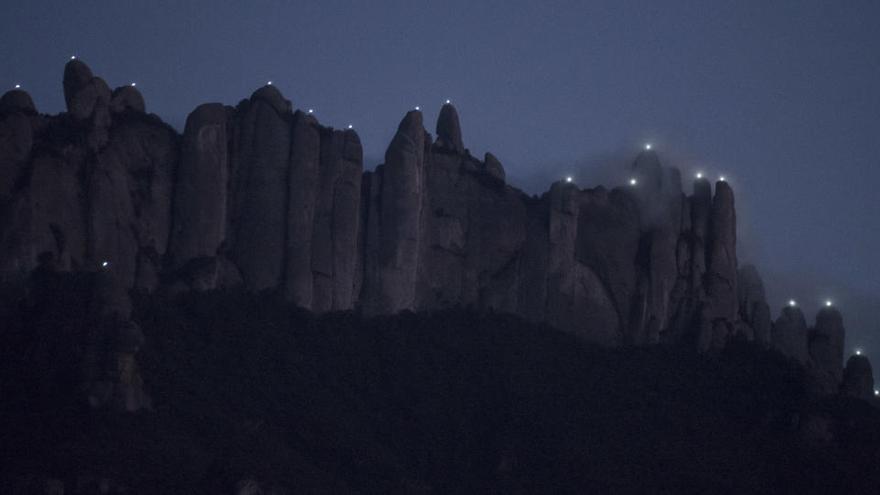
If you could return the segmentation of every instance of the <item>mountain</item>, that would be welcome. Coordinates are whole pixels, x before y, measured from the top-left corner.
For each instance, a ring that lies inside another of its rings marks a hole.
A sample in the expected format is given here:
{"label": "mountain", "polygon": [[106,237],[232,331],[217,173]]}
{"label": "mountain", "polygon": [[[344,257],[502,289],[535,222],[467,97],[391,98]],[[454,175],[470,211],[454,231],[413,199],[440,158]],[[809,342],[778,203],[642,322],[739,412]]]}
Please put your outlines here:
{"label": "mountain", "polygon": [[[164,373],[181,372],[168,362],[149,368],[151,339],[169,337],[170,320],[156,328],[156,301],[200,301],[199,294],[236,293],[245,299],[256,296],[318,315],[356,314],[359,327],[386,321],[395,326],[411,312],[442,318],[457,314],[505,314],[531,329],[559,330],[578,346],[599,346],[612,355],[639,347],[661,354],[668,348],[716,356],[743,342],[786,355],[804,374],[806,396],[816,400],[841,395],[873,402],[871,367],[864,357],[844,364],[844,317],[833,306],[823,307],[811,327],[797,306],[786,306],[774,322],[759,272],[752,266],[738,266],[735,194],[728,182],[696,178],[686,193],[678,169],[662,165],[658,153],[647,148],[634,159],[626,187],[583,189],[569,179],[560,180],[539,196],[529,196],[507,183],[504,168],[495,156],[473,157],[465,146],[457,109],[443,104],[433,136],[426,130],[418,109],[405,114],[380,166],[365,173],[361,143],[355,130],[323,127],[311,113],[298,110],[272,85],[264,86],[234,107],[216,103],[202,104],[189,115],[182,135],[146,110],[144,99],[133,85],[112,90],[79,59],[66,64],[63,81],[67,112],[53,116],[39,114],[27,92],[16,89],[0,97],[0,308],[20,348],[36,352],[41,365],[64,353],[58,374],[33,387],[55,389],[60,376],[91,409],[136,412],[164,407],[149,383]],[[814,436],[834,436],[821,421]],[[10,364],[10,373],[28,373]],[[184,328],[173,338],[187,339]]]}

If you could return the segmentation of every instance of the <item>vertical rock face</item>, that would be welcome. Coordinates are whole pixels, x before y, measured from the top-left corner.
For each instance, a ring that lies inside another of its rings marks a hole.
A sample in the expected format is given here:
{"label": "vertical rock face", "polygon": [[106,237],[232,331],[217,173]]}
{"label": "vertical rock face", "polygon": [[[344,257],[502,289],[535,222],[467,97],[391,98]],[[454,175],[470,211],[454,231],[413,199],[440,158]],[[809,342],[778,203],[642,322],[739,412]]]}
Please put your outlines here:
{"label": "vertical rock face", "polygon": [[771,345],[771,319],[769,305],[767,304],[763,282],[756,268],[752,265],[745,265],[738,271],[737,280],[737,288],[740,320],[747,324],[754,332],[754,341],[767,348]]}
{"label": "vertical rock face", "polygon": [[682,212],[684,200],[679,170],[672,168],[663,168],[655,151],[643,151],[637,158],[632,168],[633,178],[637,179],[637,187],[630,189],[639,206],[641,236],[637,258],[639,272],[630,328],[633,342],[654,343],[659,342],[661,334],[666,333],[673,313],[673,293],[678,279],[677,250],[682,231]]}
{"label": "vertical rock face", "polygon": [[787,308],[772,329],[762,282],[754,267],[737,268],[735,199],[727,182],[717,182],[714,196],[709,181],[696,179],[692,195],[684,195],[679,170],[663,166],[656,152],[640,153],[629,170],[636,182],[624,188],[585,190],[561,181],[540,197],[530,197],[507,184],[503,165],[491,152],[477,160],[464,146],[458,112],[450,103],[441,108],[434,141],[424,128],[420,111],[406,113],[377,170],[363,174],[361,143],[355,133],[322,127],[313,116],[295,110],[274,86],[264,86],[234,108],[205,103],[189,115],[182,137],[154,116],[145,114],[143,96],[131,85],[112,90],[81,61],[73,59],[64,69],[64,93],[69,112],[60,118],[38,115],[28,94],[16,89],[0,97],[0,281],[16,280],[35,268],[38,256],[50,254],[59,270],[104,270],[124,299],[130,289],[206,290],[240,283],[252,291],[273,290],[294,303],[319,312],[361,307],[367,314],[466,306],[510,312],[557,327],[602,345],[695,341],[705,350],[717,349],[738,334],[779,349],[826,372],[828,380],[839,379],[842,327],[822,316],[808,347],[802,315]]}
{"label": "vertical rock face", "polygon": [[172,129],[145,115],[121,121],[113,126],[108,145],[99,152],[90,168],[88,187],[89,259],[94,264],[110,261],[115,268],[112,272],[126,281],[125,286],[132,287],[137,286],[152,290],[155,283],[154,277],[146,272],[160,269],[160,260],[167,248],[171,226],[171,210],[175,173],[178,160],[179,145],[177,136]]}
{"label": "vertical rock face", "polygon": [[303,307],[312,308],[314,278],[312,274],[312,258],[316,200],[319,193],[319,178],[321,151],[321,139],[320,130],[316,119],[298,110],[294,116],[292,124],[292,145],[288,186],[288,202],[285,280],[285,294],[287,299]]}
{"label": "vertical rock face", "polygon": [[825,307],[818,313],[815,325],[809,334],[809,348],[810,360],[814,374],[817,390],[824,394],[831,394],[836,392],[841,381],[843,364],[845,330],[841,313],[834,307]]}
{"label": "vertical rock face", "polygon": [[640,240],[640,221],[639,208],[633,196],[627,191],[616,189],[609,192],[602,188],[581,193],[576,246],[576,258],[601,280],[606,293],[603,297],[612,303],[616,311],[618,340],[625,343],[635,343],[639,332],[633,328],[632,323],[636,288],[639,278],[637,263]]}
{"label": "vertical rock face", "polygon": [[385,154],[385,164],[377,171],[371,183],[371,196],[376,198],[373,204],[378,209],[369,213],[369,228],[376,229],[367,235],[366,256],[373,264],[365,266],[364,307],[369,314],[392,313],[405,309],[415,309],[416,280],[422,236],[422,210],[425,198],[426,139],[421,112],[411,110],[403,119]]}
{"label": "vertical rock face", "polygon": [[802,312],[799,308],[792,306],[785,306],[782,310],[780,317],[774,322],[771,332],[771,342],[773,347],[788,356],[802,363],[807,363],[810,358],[808,344],[808,330],[805,318]]}
{"label": "vertical rock face", "polygon": [[170,266],[177,270],[187,261],[196,258],[216,256],[220,247],[226,236],[226,211],[229,176],[227,122],[227,109],[221,104],[205,104],[198,107],[188,116],[181,145],[181,158],[179,163],[174,191],[173,212],[173,224],[169,247]]}
{"label": "vertical rock face", "polygon": [[356,267],[362,166],[362,149],[358,136],[352,131],[339,131],[327,130],[321,136],[319,191],[316,203],[312,247],[313,294],[312,309],[316,311],[342,310],[351,308],[355,302],[353,293]]}
{"label": "vertical rock face", "polygon": [[240,118],[239,142],[233,192],[238,210],[234,212],[233,261],[237,264],[248,287],[256,291],[278,287],[284,267],[288,168],[291,145],[291,105],[274,86],[265,86],[253,93]]}
{"label": "vertical rock face", "polygon": [[854,355],[848,359],[844,369],[841,387],[841,394],[866,400],[870,400],[874,398],[874,384],[872,368],[869,360],[866,356]]}
{"label": "vertical rock face", "polygon": [[737,300],[736,218],[733,192],[727,182],[719,181],[716,185],[709,222],[709,237],[706,279],[709,304],[713,318],[721,318],[731,322],[736,320],[738,306]]}

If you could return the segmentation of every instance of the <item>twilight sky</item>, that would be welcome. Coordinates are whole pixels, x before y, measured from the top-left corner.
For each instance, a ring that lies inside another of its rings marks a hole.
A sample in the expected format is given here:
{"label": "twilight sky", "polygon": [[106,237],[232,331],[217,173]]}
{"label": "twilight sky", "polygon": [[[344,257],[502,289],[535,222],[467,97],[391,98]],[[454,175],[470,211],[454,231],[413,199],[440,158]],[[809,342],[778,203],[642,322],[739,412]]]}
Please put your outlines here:
{"label": "twilight sky", "polygon": [[367,168],[379,162],[404,111],[419,104],[431,123],[444,99],[452,99],[461,116],[465,143],[477,157],[490,150],[503,161],[512,184],[537,194],[560,176],[571,174],[582,187],[624,182],[626,166],[643,143],[652,142],[666,164],[680,166],[687,177],[698,169],[712,176],[724,173],[737,191],[741,261],[756,263],[765,278],[775,315],[785,299],[798,298],[811,321],[820,301],[831,297],[845,314],[850,351],[858,345],[880,363],[880,233],[876,192],[880,177],[880,3],[875,0],[829,1],[794,0],[686,1],[499,1],[389,2],[173,1],[53,2],[6,1],[0,21],[0,88],[19,84],[31,93],[40,111],[52,114],[63,110],[61,78],[64,63],[75,53],[113,87],[136,81],[149,109],[181,130],[187,113],[200,103],[216,100],[233,105],[270,79],[299,108],[314,108],[322,123],[338,127],[353,123],[364,144]]}

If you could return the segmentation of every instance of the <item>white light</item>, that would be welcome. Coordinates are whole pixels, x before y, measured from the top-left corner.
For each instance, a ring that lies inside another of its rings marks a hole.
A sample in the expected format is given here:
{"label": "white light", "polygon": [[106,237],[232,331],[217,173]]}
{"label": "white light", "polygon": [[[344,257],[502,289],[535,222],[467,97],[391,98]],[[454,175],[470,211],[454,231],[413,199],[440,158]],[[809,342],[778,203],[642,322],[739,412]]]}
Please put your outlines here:
{"label": "white light", "polygon": [[446,101],[445,99],[445,104],[450,104],[451,102],[451,100],[447,99]]}
{"label": "white light", "polygon": [[70,60],[75,60],[76,58],[75,54],[74,56],[73,54],[70,58]]}
{"label": "white light", "polygon": [[629,181],[629,183],[632,187],[633,186],[637,185],[637,179],[633,178],[632,177]]}
{"label": "white light", "polygon": [[273,84],[271,80],[267,82],[267,85],[271,86]]}
{"label": "white light", "polygon": [[418,111],[420,111],[420,107],[419,106],[415,106],[415,110]]}
{"label": "white light", "polygon": [[703,178],[703,174],[702,172],[698,172],[696,175],[697,180],[698,179],[702,179]]}
{"label": "white light", "polygon": [[567,183],[571,183],[573,180],[574,179],[570,176],[567,176],[565,179],[565,180]]}
{"label": "white light", "polygon": [[16,89],[20,89],[21,85],[20,87],[20,84],[17,84],[13,87]]}
{"label": "white light", "polygon": [[353,129],[353,125],[351,124],[350,124],[346,127],[349,129]]}
{"label": "white light", "polygon": [[880,390],[876,390],[875,388],[874,393],[875,397],[876,396],[880,395]]}
{"label": "white light", "polygon": [[132,87],[136,87],[136,83],[134,82],[133,82],[129,85]]}
{"label": "white light", "polygon": [[105,268],[109,266],[109,262],[105,260],[101,264],[101,266]]}
{"label": "white light", "polygon": [[861,349],[857,349],[855,352],[856,355],[859,356],[860,356],[862,352]]}
{"label": "white light", "polygon": [[790,299],[788,303],[790,307],[795,307],[797,304],[795,300],[794,299]]}
{"label": "white light", "polygon": [[719,181],[724,182],[726,181],[726,178],[724,176],[720,176],[719,179]]}
{"label": "white light", "polygon": [[825,306],[827,307],[831,307],[832,305],[832,301],[830,300],[826,300],[825,302]]}
{"label": "white light", "polygon": [[314,110],[312,109],[308,109],[308,114],[313,114],[314,112]]}
{"label": "white light", "polygon": [[645,149],[647,150],[651,150],[652,149],[652,145],[649,143],[645,145]]}

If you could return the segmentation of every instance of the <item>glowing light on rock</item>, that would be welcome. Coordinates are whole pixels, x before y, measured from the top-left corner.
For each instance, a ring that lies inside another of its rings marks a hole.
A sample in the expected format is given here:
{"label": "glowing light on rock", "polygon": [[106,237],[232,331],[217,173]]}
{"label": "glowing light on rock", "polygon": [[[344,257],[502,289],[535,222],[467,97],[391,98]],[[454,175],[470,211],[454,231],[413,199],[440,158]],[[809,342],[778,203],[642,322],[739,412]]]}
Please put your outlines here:
{"label": "glowing light on rock", "polygon": [[20,89],[21,85],[20,87],[20,84],[17,84],[13,87],[16,89]]}
{"label": "glowing light on rock", "polygon": [[637,179],[633,178],[632,177],[629,181],[629,184],[632,186],[636,186],[638,182]]}
{"label": "glowing light on rock", "polygon": [[876,396],[880,396],[880,390],[874,390],[874,395]]}
{"label": "glowing light on rock", "polygon": [[652,148],[652,144],[648,143],[649,144],[645,144],[645,150],[651,150]]}
{"label": "glowing light on rock", "polygon": [[447,99],[446,101],[445,99],[445,104],[450,104],[451,102],[451,100]]}
{"label": "glowing light on rock", "polygon": [[797,306],[797,302],[793,299],[791,299],[790,301],[789,299],[788,305],[791,307],[795,307]]}
{"label": "glowing light on rock", "polygon": [[703,177],[703,173],[701,172],[697,172],[696,174],[696,178],[698,179],[702,179]]}
{"label": "glowing light on rock", "polygon": [[136,87],[136,83],[134,82],[133,82],[129,85],[132,87]]}
{"label": "glowing light on rock", "polygon": [[414,108],[416,111],[420,111],[420,107],[419,106],[415,106]]}
{"label": "glowing light on rock", "polygon": [[825,306],[827,307],[831,307],[833,304],[831,300],[826,300],[825,302]]}
{"label": "glowing light on rock", "polygon": [[725,176],[720,176],[719,179],[720,182],[725,182],[726,180]]}
{"label": "glowing light on rock", "polygon": [[351,124],[350,124],[346,127],[349,129],[353,129],[353,125]]}
{"label": "glowing light on rock", "polygon": [[271,80],[267,82],[267,85],[271,86],[273,84]]}
{"label": "glowing light on rock", "polygon": [[855,353],[857,356],[861,356],[862,352],[861,349],[857,349],[855,352]]}
{"label": "glowing light on rock", "polygon": [[105,260],[101,264],[102,267],[105,268],[109,266],[109,262]]}
{"label": "glowing light on rock", "polygon": [[70,58],[70,60],[75,60],[76,58],[75,54],[74,56],[73,54]]}
{"label": "glowing light on rock", "polygon": [[567,183],[571,183],[573,180],[574,179],[570,176],[567,176],[565,179],[565,180]]}
{"label": "glowing light on rock", "polygon": [[312,109],[308,109],[308,114],[313,114],[314,112],[314,110]]}

